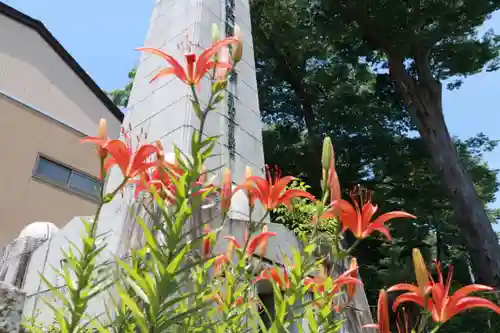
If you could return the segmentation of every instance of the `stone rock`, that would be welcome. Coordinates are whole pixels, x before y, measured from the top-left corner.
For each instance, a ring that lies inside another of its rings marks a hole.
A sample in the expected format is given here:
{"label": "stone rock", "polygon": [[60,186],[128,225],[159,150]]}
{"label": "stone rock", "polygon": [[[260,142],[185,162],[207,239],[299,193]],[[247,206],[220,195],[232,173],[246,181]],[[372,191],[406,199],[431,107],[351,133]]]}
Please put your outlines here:
{"label": "stone rock", "polygon": [[25,293],[21,291],[12,285],[0,282],[0,333],[18,333],[20,329],[20,325],[22,317],[22,313],[25,300]]}

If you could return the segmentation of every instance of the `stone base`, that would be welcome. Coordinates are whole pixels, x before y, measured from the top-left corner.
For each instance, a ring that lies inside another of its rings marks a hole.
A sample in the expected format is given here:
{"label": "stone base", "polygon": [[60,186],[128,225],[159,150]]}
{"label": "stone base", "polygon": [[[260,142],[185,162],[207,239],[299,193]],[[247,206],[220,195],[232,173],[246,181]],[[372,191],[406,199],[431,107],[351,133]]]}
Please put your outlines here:
{"label": "stone base", "polygon": [[19,332],[22,317],[22,313],[25,300],[25,293],[13,286],[2,282],[0,282],[0,333],[15,333]]}

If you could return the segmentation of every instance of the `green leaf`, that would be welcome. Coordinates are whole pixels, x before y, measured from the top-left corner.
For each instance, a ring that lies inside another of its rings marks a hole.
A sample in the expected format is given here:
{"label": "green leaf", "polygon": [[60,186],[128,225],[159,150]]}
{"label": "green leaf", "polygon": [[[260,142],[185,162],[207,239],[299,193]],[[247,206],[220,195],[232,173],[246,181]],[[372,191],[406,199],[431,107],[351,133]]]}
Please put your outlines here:
{"label": "green leaf", "polygon": [[148,297],[144,291],[138,286],[136,282],[129,277],[126,277],[125,280],[130,287],[132,288],[139,298],[147,304],[149,305],[150,303],[150,301]]}
{"label": "green leaf", "polygon": [[169,264],[166,269],[168,274],[173,275],[179,268],[184,258],[188,248],[188,246],[184,246],[175,257]]}
{"label": "green leaf", "polygon": [[133,316],[139,326],[140,329],[142,333],[148,333],[148,330],[146,321],[143,314],[134,300],[132,300],[126,291],[120,287],[121,288],[118,288],[121,299],[127,307],[129,309],[130,309]]}

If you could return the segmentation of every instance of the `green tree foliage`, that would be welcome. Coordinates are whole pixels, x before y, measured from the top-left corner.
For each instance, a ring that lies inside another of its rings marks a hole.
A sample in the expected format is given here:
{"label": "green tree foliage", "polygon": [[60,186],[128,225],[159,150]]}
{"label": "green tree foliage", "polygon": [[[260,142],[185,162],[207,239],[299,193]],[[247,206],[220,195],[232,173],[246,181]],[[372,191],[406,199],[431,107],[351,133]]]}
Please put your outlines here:
{"label": "green tree foliage", "polygon": [[484,0],[451,1],[435,0],[403,1],[383,0],[373,1],[319,0],[312,2],[302,2],[302,10],[308,11],[320,28],[330,39],[339,53],[352,62],[357,62],[361,56],[372,65],[388,71],[387,82],[393,84],[398,100],[408,113],[419,132],[431,157],[434,168],[454,210],[455,220],[463,234],[464,241],[473,260],[474,269],[481,281],[500,286],[500,246],[471,178],[461,164],[457,148],[453,143],[444,120],[442,106],[442,82],[447,79],[451,88],[459,86],[462,78],[475,74],[483,70],[497,70],[500,38],[491,31],[479,36],[476,30],[489,16],[492,12],[500,8],[500,1]]}
{"label": "green tree foliage", "polygon": [[123,108],[127,107],[134,80],[136,73],[136,68],[133,68],[128,74],[129,82],[121,89],[116,89],[109,92],[108,95],[113,102],[118,106]]}
{"label": "green tree foliage", "polygon": [[[364,285],[371,303],[375,303],[378,290],[401,280],[415,281],[411,265],[411,248],[420,247],[427,259],[436,258],[455,265],[455,276],[460,284],[471,283],[471,261],[466,244],[457,224],[454,210],[447,193],[440,185],[441,181],[435,171],[433,159],[424,141],[408,134],[417,129],[387,74],[374,72],[371,65],[377,60],[383,61],[385,56],[373,52],[359,39],[357,43],[348,44],[347,40],[354,41],[351,30],[325,31],[318,23],[314,12],[302,10],[297,0],[277,1],[257,0],[252,3],[252,19],[261,111],[267,126],[264,136],[266,163],[280,165],[286,172],[298,175],[313,186],[313,191],[319,191],[320,176],[309,162],[317,152],[311,149],[311,140],[326,135],[331,136],[335,147],[339,175],[344,194],[355,184],[359,183],[375,190],[374,201],[385,211],[404,208],[419,217],[415,222],[393,223],[394,243],[387,245],[376,239],[363,242],[358,251]],[[492,150],[497,143],[480,134],[468,140],[454,139],[460,162],[468,173],[483,204],[493,202],[498,186],[496,170],[491,170],[484,161],[483,154]],[[466,319],[451,327],[460,328],[457,332],[496,332],[500,325],[485,320],[472,327]],[[296,224],[294,215],[288,213],[277,219],[294,230],[307,228]],[[498,211],[492,209],[488,212],[489,222],[495,222],[499,217]],[[309,126],[305,110],[311,110],[313,126]],[[294,78],[301,83],[302,90],[292,84]],[[308,209],[299,205],[301,212]],[[301,98],[306,91],[308,99]],[[363,54],[365,61],[358,61]]]}

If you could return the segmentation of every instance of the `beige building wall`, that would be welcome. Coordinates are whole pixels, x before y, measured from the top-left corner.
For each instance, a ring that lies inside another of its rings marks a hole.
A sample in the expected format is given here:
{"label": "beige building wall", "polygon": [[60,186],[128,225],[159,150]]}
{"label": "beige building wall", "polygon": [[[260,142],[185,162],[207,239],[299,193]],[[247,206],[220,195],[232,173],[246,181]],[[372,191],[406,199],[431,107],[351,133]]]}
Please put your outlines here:
{"label": "beige building wall", "polygon": [[[100,118],[107,118],[110,136],[116,138],[119,134],[120,122],[68,65],[61,57],[42,37],[36,30],[9,17],[0,13],[0,92],[11,96],[18,100],[37,109],[55,119],[88,135],[95,135],[97,131],[97,125]],[[4,113],[0,109],[0,116]]]}
{"label": "beige building wall", "polygon": [[75,216],[92,215],[96,207],[96,202],[91,199],[63,188],[35,178],[32,175],[39,154],[95,177],[98,175],[99,163],[94,146],[87,144],[80,144],[79,140],[85,135],[27,106],[4,95],[0,94],[0,190],[0,246],[5,245],[15,238],[25,225],[35,221],[48,221],[62,227]]}

